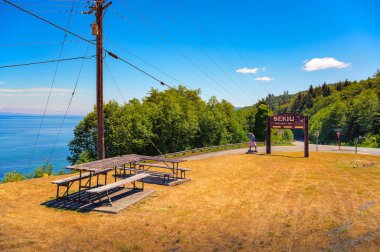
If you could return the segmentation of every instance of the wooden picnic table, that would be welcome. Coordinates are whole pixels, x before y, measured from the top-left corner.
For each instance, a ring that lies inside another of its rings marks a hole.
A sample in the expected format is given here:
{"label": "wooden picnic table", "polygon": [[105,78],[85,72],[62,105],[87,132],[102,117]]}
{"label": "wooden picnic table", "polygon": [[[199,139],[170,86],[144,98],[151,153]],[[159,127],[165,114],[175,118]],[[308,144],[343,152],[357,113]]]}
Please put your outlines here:
{"label": "wooden picnic table", "polygon": [[[87,163],[79,164],[65,167],[70,170],[75,170],[79,172],[79,178],[75,178],[79,183],[78,199],[80,200],[81,196],[81,192],[82,188],[91,189],[91,180],[94,174],[98,174],[102,172],[110,169],[114,169],[114,173],[115,183],[117,179],[117,168],[122,169],[126,169],[128,165],[130,169],[141,165],[142,167],[149,166],[150,163],[146,163],[151,161],[164,163],[166,165],[164,167],[171,170],[174,178],[178,179],[178,174],[179,168],[178,164],[187,160],[180,158],[174,158],[156,157],[143,155],[129,154],[131,155],[126,155],[99,160]],[[88,179],[89,179],[87,183],[82,187],[82,179]],[[84,172],[89,172],[85,174]],[[144,167],[142,170],[144,171]],[[182,178],[182,171],[181,176]],[[125,170],[124,171],[125,176]]]}
{"label": "wooden picnic table", "polygon": [[83,172],[88,172],[90,173],[89,178],[89,188],[91,188],[91,181],[92,177],[95,172],[99,172],[110,168],[114,168],[114,171],[115,183],[117,179],[117,167],[123,165],[123,166],[129,163],[135,163],[140,161],[139,155],[131,154],[132,155],[127,155],[99,160],[87,163],[86,163],[75,165],[65,167],[70,170],[74,170],[79,171],[79,192],[78,197],[80,201],[80,199],[82,187],[82,176]]}

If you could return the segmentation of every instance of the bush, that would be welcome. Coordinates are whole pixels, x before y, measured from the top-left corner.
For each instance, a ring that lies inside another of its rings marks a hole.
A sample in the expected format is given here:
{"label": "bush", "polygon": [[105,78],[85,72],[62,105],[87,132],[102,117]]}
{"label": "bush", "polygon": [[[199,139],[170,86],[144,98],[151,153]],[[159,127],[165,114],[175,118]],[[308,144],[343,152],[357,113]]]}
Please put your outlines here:
{"label": "bush", "polygon": [[369,135],[371,134],[364,136],[362,143],[359,144],[360,147],[366,147],[375,148],[380,147],[379,141],[380,139],[380,135]]}
{"label": "bush", "polygon": [[8,172],[7,171],[4,175],[4,177],[2,181],[4,183],[10,182],[21,181],[25,179],[24,175],[20,172],[17,172],[13,170],[14,171]]}
{"label": "bush", "polygon": [[47,163],[39,167],[34,170],[34,178],[46,177],[52,175],[53,173],[53,165],[46,162]]}
{"label": "bush", "polygon": [[66,174],[65,170],[61,169],[60,169],[57,174],[58,175],[62,175]]}
{"label": "bush", "polygon": [[271,141],[275,143],[290,143],[294,140],[294,136],[293,132],[289,129],[280,130],[276,129],[272,129],[274,130],[271,130]]}

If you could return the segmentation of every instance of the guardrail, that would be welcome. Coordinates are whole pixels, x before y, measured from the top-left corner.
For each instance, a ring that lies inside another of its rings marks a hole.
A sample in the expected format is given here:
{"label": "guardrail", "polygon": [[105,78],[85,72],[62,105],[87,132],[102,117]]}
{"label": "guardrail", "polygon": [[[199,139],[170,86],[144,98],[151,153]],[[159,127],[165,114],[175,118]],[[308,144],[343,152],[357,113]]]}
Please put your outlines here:
{"label": "guardrail", "polygon": [[[244,143],[239,143],[220,145],[212,146],[208,146],[200,148],[196,148],[188,150],[181,151],[177,152],[160,155],[162,157],[166,157],[170,156],[174,157],[183,156],[190,154],[198,154],[202,152],[210,152],[213,150],[222,150],[231,149],[239,147],[243,148],[248,147],[249,147],[249,142],[242,142]],[[265,143],[263,142],[256,142],[258,146],[259,145],[263,145]]]}

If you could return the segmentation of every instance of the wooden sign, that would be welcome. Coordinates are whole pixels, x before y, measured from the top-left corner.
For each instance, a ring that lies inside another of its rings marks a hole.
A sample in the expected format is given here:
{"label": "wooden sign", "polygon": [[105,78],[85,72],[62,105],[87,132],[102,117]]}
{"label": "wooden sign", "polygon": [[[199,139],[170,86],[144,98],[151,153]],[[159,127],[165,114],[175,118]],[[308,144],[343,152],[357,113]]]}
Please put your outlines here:
{"label": "wooden sign", "polygon": [[271,128],[286,129],[304,129],[304,157],[309,157],[309,143],[308,120],[308,116],[299,115],[291,113],[285,113],[277,115],[268,117],[267,116],[266,139],[266,153],[271,154]]}
{"label": "wooden sign", "polygon": [[291,113],[284,113],[279,115],[271,116],[270,119],[270,127],[272,128],[291,129],[304,129],[305,127],[305,116]]}

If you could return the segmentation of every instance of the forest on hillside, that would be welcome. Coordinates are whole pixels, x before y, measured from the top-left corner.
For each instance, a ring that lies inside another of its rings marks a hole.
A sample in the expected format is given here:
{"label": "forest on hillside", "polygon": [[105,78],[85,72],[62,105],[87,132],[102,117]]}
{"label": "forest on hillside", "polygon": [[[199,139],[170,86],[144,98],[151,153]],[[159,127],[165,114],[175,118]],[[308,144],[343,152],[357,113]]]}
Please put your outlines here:
{"label": "forest on hillside", "polygon": [[332,84],[328,84],[324,83],[320,86],[313,87],[311,84],[309,89],[292,95],[285,91],[283,95],[276,96],[269,94],[263,101],[274,113],[291,112],[306,115],[310,118],[309,132],[311,141],[315,141],[315,132],[317,129],[320,133],[319,140],[323,143],[329,144],[337,142],[336,130],[340,129],[342,141],[348,144],[352,144],[360,137],[362,137],[360,144],[369,147],[380,147],[380,106],[379,102],[380,94],[380,71],[377,71],[374,76],[362,81],[345,81]]}
{"label": "forest on hillside", "polygon": [[[270,94],[253,106],[237,109],[232,104],[225,100],[218,101],[214,96],[207,101],[202,100],[200,96],[201,90],[190,90],[183,86],[176,88],[159,91],[153,88],[143,100],[133,99],[126,103],[120,104],[115,101],[110,101],[104,105],[105,121],[105,139],[106,157],[133,153],[155,155],[206,146],[243,142],[247,141],[247,132],[254,132],[258,141],[264,141],[266,132],[266,120],[267,116],[284,112],[293,112],[310,116],[310,140],[315,141],[313,131],[320,130],[320,141],[327,144],[337,142],[335,129],[341,129],[342,139],[346,144],[352,144],[357,137],[363,136],[362,145],[374,147],[380,147],[380,137],[379,133],[380,121],[380,71],[375,76],[361,81],[347,81],[313,87],[295,94],[289,94],[286,90],[283,95],[276,96]],[[93,111],[84,117],[74,130],[74,138],[70,141],[69,146],[72,155],[67,159],[72,163],[84,162],[95,160],[97,155],[96,142],[96,107]],[[286,130],[279,134],[275,129],[272,133],[274,141],[293,141],[293,134],[292,130]]]}

